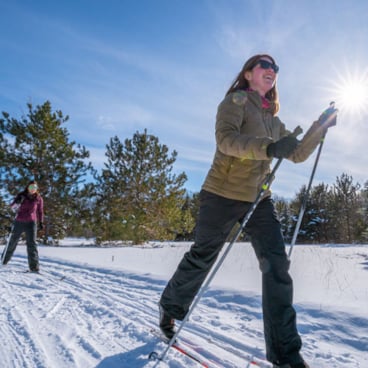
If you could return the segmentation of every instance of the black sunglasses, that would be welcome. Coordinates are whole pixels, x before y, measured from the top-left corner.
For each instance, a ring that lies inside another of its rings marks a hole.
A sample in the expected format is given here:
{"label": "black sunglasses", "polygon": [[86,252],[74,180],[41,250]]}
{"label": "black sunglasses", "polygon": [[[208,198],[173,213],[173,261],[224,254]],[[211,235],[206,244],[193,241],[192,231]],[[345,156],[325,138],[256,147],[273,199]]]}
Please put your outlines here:
{"label": "black sunglasses", "polygon": [[261,59],[259,60],[258,61],[256,65],[258,65],[259,64],[262,69],[266,69],[272,68],[275,73],[278,73],[279,69],[279,66],[266,60]]}

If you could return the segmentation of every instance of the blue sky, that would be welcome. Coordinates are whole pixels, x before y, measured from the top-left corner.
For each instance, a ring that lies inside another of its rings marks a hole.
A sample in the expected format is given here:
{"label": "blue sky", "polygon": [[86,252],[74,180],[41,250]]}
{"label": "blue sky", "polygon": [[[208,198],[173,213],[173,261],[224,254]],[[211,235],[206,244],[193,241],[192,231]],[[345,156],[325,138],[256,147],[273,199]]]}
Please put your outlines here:
{"label": "blue sky", "polygon": [[[105,147],[111,137],[117,135],[121,141],[146,128],[172,151],[177,150],[176,172],[185,171],[188,177],[187,190],[198,192],[211,164],[215,148],[214,127],[217,106],[245,61],[254,54],[264,52],[271,54],[280,66],[278,84],[281,106],[279,116],[291,131],[299,124],[305,131],[327,106],[331,100],[336,100],[340,109],[337,126],[329,131],[322,152],[314,183],[332,184],[344,172],[361,184],[368,180],[366,142],[368,135],[368,102],[365,98],[354,111],[343,94],[352,83],[350,97],[368,83],[368,1],[220,0],[102,0],[25,1],[14,0],[0,2],[0,110],[8,112],[12,117],[19,118],[26,112],[26,103],[31,102],[35,105],[50,101],[54,110],[60,110],[71,118],[66,126],[71,139],[86,146],[96,169],[101,168],[105,159]],[[282,163],[273,186],[274,193],[288,198],[293,197],[303,184],[307,184],[315,155],[302,164]],[[359,97],[367,92],[362,90]]]}

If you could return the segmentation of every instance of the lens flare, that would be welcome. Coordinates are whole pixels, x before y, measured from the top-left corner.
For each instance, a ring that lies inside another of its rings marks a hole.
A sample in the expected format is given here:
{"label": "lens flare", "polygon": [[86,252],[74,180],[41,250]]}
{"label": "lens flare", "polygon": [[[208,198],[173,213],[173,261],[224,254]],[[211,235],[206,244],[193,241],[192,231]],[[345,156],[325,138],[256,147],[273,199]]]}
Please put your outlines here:
{"label": "lens flare", "polygon": [[337,100],[341,100],[341,107],[353,111],[351,112],[355,112],[358,110],[363,109],[368,102],[368,80],[347,80],[337,94]]}
{"label": "lens flare", "polygon": [[340,111],[345,113],[363,115],[368,114],[368,70],[360,70],[353,73],[351,71],[347,71],[342,75],[338,75],[337,80],[333,82],[333,86],[329,89],[333,96],[335,96],[336,106]]}

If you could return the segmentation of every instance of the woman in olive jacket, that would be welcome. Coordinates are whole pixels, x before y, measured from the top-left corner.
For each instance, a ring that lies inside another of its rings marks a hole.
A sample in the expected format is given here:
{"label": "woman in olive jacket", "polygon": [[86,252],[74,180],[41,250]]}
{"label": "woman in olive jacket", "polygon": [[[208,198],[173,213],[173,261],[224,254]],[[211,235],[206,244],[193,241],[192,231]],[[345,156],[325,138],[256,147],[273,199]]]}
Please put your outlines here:
{"label": "woman in olive jacket", "polygon": [[24,232],[26,236],[27,251],[29,268],[31,272],[39,272],[39,258],[36,240],[37,234],[37,224],[41,230],[43,227],[43,219],[44,215],[43,210],[43,200],[38,191],[38,184],[34,181],[30,181],[24,190],[16,196],[10,206],[17,211],[17,214],[14,222],[10,239],[1,258],[4,265],[9,262],[15,250],[21,235]]}
{"label": "woman in olive jacket", "polygon": [[[272,57],[264,54],[251,57],[245,64],[219,106],[216,119],[216,150],[213,162],[200,192],[200,209],[195,232],[195,242],[179,264],[177,269],[162,294],[159,305],[160,309],[160,328],[169,339],[175,334],[174,319],[183,320],[194,298],[215,261],[235,223],[241,221],[255,200],[268,173],[273,158],[286,158],[294,162],[301,162],[307,159],[320,142],[328,127],[336,124],[336,110],[332,108],[328,109],[311,126],[300,142],[293,137],[276,115],[279,109],[278,95],[276,85],[278,67]],[[300,354],[301,340],[296,327],[296,314],[292,304],[293,288],[292,280],[289,274],[289,264],[279,221],[268,190],[253,213],[246,226],[245,230],[249,235],[262,272],[262,301],[266,350],[267,359],[276,367],[293,368],[305,368],[309,367]]]}

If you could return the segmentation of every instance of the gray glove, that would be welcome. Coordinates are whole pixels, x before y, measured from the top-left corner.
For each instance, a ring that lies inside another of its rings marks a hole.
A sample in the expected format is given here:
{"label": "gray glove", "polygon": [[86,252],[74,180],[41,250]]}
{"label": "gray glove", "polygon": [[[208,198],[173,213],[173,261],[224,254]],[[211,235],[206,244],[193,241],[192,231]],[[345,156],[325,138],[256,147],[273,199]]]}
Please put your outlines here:
{"label": "gray glove", "polygon": [[270,143],[267,147],[267,156],[269,157],[282,158],[286,158],[290,156],[296,148],[298,146],[299,142],[295,137],[291,136],[286,136],[277,141],[273,143]]}

